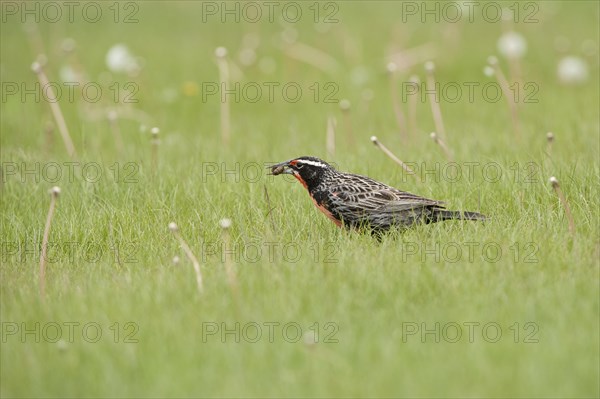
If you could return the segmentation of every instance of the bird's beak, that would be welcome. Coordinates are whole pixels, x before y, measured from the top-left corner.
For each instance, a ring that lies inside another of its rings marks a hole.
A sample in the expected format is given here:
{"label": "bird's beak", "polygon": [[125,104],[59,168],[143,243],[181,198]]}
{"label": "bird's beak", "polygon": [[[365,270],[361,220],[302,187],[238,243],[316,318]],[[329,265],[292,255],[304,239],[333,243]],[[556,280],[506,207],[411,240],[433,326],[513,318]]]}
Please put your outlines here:
{"label": "bird's beak", "polygon": [[274,176],[282,174],[293,174],[293,170],[291,169],[289,164],[291,160],[287,160],[289,161],[282,162],[274,165],[268,166],[266,167],[271,169],[271,171],[270,175],[274,175]]}

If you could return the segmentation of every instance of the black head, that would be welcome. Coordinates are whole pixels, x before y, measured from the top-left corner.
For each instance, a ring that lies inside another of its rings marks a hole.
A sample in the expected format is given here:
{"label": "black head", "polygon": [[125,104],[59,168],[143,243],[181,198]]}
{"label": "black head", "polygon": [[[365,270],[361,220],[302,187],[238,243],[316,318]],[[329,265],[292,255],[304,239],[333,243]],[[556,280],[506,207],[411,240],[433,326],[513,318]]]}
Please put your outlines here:
{"label": "black head", "polygon": [[286,174],[290,174],[297,178],[306,188],[310,190],[319,185],[323,177],[330,173],[335,172],[334,168],[326,162],[318,158],[309,156],[304,156],[297,158],[274,165],[270,167],[273,175]]}

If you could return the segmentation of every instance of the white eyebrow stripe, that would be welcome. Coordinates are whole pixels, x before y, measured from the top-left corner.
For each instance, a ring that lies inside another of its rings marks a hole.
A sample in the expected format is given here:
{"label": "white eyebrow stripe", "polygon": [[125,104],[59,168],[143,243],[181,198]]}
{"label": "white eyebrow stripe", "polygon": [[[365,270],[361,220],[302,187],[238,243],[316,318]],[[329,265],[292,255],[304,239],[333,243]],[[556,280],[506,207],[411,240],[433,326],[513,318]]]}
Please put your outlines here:
{"label": "white eyebrow stripe", "polygon": [[302,160],[297,160],[298,163],[300,163],[314,166],[321,167],[326,167],[326,165],[320,162],[308,160],[304,160],[300,159]]}

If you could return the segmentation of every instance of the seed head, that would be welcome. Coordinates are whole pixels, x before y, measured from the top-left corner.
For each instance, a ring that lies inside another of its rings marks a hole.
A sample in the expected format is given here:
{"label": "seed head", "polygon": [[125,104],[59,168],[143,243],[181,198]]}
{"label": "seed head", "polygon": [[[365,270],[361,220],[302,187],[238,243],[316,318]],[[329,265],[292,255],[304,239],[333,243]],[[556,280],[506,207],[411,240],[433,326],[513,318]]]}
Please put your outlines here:
{"label": "seed head", "polygon": [[114,110],[110,110],[107,115],[107,117],[109,121],[113,121],[117,120],[117,112]]}
{"label": "seed head", "polygon": [[74,51],[76,44],[75,40],[72,38],[66,38],[62,41],[61,46],[63,51],[67,53]]}
{"label": "seed head", "polygon": [[342,111],[347,111],[350,109],[351,105],[350,101],[346,99],[341,99],[339,103],[339,106]]}
{"label": "seed head", "polygon": [[527,44],[523,36],[516,32],[512,31],[503,34],[498,41],[497,46],[499,52],[503,55],[509,58],[520,58],[526,54],[527,48]]}
{"label": "seed head", "polygon": [[67,342],[62,339],[60,339],[56,344],[58,350],[62,352],[67,350],[68,349],[68,345]]}
{"label": "seed head", "polygon": [[488,64],[495,67],[498,63],[498,60],[496,56],[489,56],[487,59]]}
{"label": "seed head", "polygon": [[304,344],[310,347],[316,345],[317,342],[318,344],[318,335],[315,331],[311,330],[310,330],[303,334],[303,338]]}
{"label": "seed head", "polygon": [[417,85],[420,83],[420,78],[416,75],[411,75],[409,78],[409,82],[413,83]]}
{"label": "seed head", "polygon": [[225,58],[227,55],[227,50],[225,47],[219,46],[221,47],[217,47],[215,51],[215,54],[217,58]]}
{"label": "seed head", "polygon": [[586,82],[589,75],[587,62],[583,58],[572,56],[567,56],[560,60],[557,70],[558,77],[561,82],[567,84],[582,84]]}
{"label": "seed head", "polygon": [[232,223],[231,219],[225,218],[223,220],[222,218],[219,222],[220,227],[225,230],[229,229],[231,227]]}
{"label": "seed head", "polygon": [[42,67],[40,63],[36,61],[32,63],[31,68],[34,73],[38,74],[42,72]]}

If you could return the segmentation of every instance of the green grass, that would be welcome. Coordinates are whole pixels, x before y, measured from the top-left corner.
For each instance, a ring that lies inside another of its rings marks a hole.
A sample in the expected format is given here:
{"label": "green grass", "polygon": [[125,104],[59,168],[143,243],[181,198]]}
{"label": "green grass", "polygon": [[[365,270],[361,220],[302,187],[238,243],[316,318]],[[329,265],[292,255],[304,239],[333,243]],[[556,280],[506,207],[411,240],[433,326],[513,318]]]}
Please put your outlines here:
{"label": "green grass", "polygon": [[[489,104],[477,90],[474,103],[441,101],[448,142],[463,175],[454,182],[443,176],[450,171],[443,153],[428,138],[434,127],[428,103],[418,103],[418,134],[407,142],[399,137],[391,105],[389,79],[385,71],[388,54],[429,42],[435,47],[436,77],[441,82],[491,82],[481,72],[503,28],[476,17],[475,23],[421,23],[416,16],[403,23],[400,2],[339,2],[338,20],[324,34],[313,28],[308,2],[301,5],[307,16],[298,23],[203,23],[200,2],[141,2],[135,24],[112,23],[109,3],[101,3],[107,18],[93,25],[81,20],[38,24],[49,61],[46,70],[51,81],[58,81],[60,68],[74,61],[59,50],[65,36],[77,40],[76,56],[91,81],[99,82],[105,91],[99,103],[60,101],[79,155],[72,179],[65,162],[71,161],[55,128],[50,145],[44,132],[53,119],[47,102],[9,95],[1,104],[2,224],[0,394],[4,397],[139,397],[143,396],[248,397],[599,397],[599,141],[598,4],[593,2],[539,2],[538,23],[514,25],[529,43],[522,65],[524,81],[538,85],[537,103],[520,104],[522,138],[515,140],[505,100]],[[480,211],[491,217],[487,223],[446,222],[389,234],[380,243],[369,236],[342,231],[315,210],[303,187],[287,178],[266,176],[264,164],[310,154],[332,161],[342,170],[363,174],[408,191],[446,201],[449,208]],[[298,103],[260,101],[232,103],[232,143],[227,147],[220,144],[219,99],[183,91],[185,84],[219,81],[213,50],[223,44],[242,72],[239,82],[297,82],[304,90]],[[0,80],[33,86],[36,78],[29,68],[35,56],[19,19],[9,16],[2,26]],[[333,74],[287,57],[278,43],[284,28],[295,28],[300,41],[330,54],[340,64]],[[559,35],[569,39],[570,53],[587,59],[590,79],[582,86],[563,86],[556,79],[556,64],[563,55],[553,44]],[[38,295],[39,252],[53,184],[62,188],[52,226],[45,302]],[[106,50],[122,41],[144,61],[140,76],[105,75]],[[277,68],[269,74],[257,65],[242,66],[237,58],[245,34],[259,35],[258,60],[268,57]],[[119,120],[125,148],[118,153],[105,112],[110,109],[144,111],[146,130],[134,119]],[[231,292],[225,271],[219,220],[231,218],[230,243],[238,284],[237,296]],[[193,268],[167,227],[174,220],[201,263],[205,293],[197,293]],[[314,102],[309,86],[333,81],[339,89],[334,98],[351,100],[350,118],[344,118],[336,103]],[[407,176],[368,141],[373,133],[404,161],[416,163],[424,181]],[[114,104],[109,87],[112,81],[137,83],[137,104]],[[577,232],[570,234],[566,214],[547,179],[556,175],[573,213]],[[325,126],[329,115],[338,119],[336,156],[325,152]],[[152,162],[149,126],[161,127],[158,162]],[[240,343],[231,335],[207,335],[213,326],[232,328],[240,322]],[[41,172],[57,161],[63,174],[55,183]],[[587,39],[596,40],[596,54],[585,56],[580,45]],[[82,176],[82,165],[90,175],[97,164],[103,173],[96,183]],[[83,337],[82,326],[97,322],[103,334],[95,343],[93,325]],[[550,159],[545,153],[548,130],[556,136]],[[399,77],[424,75],[421,63]],[[61,339],[55,343],[53,323],[62,327]],[[40,342],[22,329],[35,330],[39,322]],[[262,327],[262,336],[253,343],[255,323]],[[71,343],[67,323],[78,323]],[[318,330],[319,343],[310,344],[311,330]],[[420,334],[438,327],[439,337]],[[278,323],[270,341],[268,323]],[[457,324],[463,335],[453,344]],[[305,334],[295,342],[295,326]],[[371,90],[373,100],[364,101],[365,90]],[[268,213],[265,186],[273,209]],[[495,326],[502,330],[495,342]]]}

